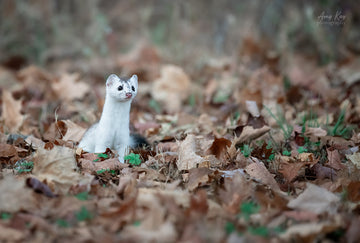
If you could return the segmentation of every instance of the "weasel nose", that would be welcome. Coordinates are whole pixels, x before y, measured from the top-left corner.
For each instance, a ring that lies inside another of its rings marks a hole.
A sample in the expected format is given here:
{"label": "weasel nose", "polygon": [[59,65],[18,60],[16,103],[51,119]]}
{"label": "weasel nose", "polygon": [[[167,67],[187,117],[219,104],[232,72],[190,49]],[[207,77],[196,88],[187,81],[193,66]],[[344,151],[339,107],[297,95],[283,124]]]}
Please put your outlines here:
{"label": "weasel nose", "polygon": [[132,93],[126,93],[126,98],[131,98],[132,97]]}

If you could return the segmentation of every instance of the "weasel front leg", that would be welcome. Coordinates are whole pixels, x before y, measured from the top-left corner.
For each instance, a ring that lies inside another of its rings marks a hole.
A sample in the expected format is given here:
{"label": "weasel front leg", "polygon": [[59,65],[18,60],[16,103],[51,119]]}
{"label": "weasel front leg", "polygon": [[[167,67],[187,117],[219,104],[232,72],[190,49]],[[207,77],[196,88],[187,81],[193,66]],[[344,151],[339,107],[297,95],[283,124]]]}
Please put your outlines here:
{"label": "weasel front leg", "polygon": [[128,146],[125,144],[121,144],[117,146],[116,149],[118,153],[119,157],[118,158],[120,162],[120,163],[124,163],[124,158],[125,156],[128,152]]}
{"label": "weasel front leg", "polygon": [[111,142],[111,138],[112,138],[110,133],[107,133],[107,132],[100,129],[98,129],[96,135],[96,137],[92,139],[97,139],[95,143],[95,153],[104,153],[106,150],[106,148],[111,148],[112,146]]}

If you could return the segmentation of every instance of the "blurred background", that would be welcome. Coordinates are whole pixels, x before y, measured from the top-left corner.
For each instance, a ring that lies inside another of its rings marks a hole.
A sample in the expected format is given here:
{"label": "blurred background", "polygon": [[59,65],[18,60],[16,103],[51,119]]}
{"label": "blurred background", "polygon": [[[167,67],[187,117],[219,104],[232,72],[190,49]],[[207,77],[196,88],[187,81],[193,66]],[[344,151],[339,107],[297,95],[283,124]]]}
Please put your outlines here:
{"label": "blurred background", "polygon": [[[104,57],[108,58],[129,53],[140,45],[151,59],[159,58],[163,61],[180,65],[189,72],[211,58],[236,57],[246,54],[252,55],[252,60],[260,62],[264,59],[300,53],[314,60],[321,66],[333,61],[344,62],[360,51],[360,6],[358,1],[341,0],[296,1],[274,0],[275,1],[253,0],[238,1],[234,0],[221,1],[211,0],[187,1],[176,0],[120,1],[91,0],[87,1],[57,0],[0,0],[0,64],[17,69],[29,63],[56,69],[60,67],[85,72],[104,66],[103,72],[108,69],[121,69],[121,65],[113,66],[106,61],[95,62],[94,59]],[[328,15],[341,17],[330,23],[326,23]],[[93,64],[89,66],[83,64],[92,60]]]}

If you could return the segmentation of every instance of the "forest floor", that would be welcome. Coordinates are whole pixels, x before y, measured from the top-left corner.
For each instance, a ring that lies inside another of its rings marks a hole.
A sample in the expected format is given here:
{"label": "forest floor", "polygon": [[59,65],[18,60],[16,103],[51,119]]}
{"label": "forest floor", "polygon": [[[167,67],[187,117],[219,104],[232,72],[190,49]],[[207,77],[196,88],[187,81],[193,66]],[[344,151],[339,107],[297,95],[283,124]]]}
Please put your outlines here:
{"label": "forest floor", "polygon": [[[283,57],[271,55],[256,48],[249,52],[239,52],[236,57],[208,60],[198,65],[190,62],[187,66],[167,65],[153,46],[143,44],[126,56],[121,55],[85,62],[79,61],[58,63],[46,69],[31,65],[15,70],[11,62],[3,63],[0,69],[1,99],[0,148],[0,242],[55,242],[153,242],[312,242],[316,241],[341,242],[357,242],[360,238],[360,131],[360,62],[358,57],[320,67],[314,60],[295,54],[284,63]],[[87,153],[76,147],[86,129],[100,117],[105,91],[105,70],[118,70],[129,75],[136,73],[139,77],[139,92],[132,105],[131,116],[131,131],[142,135],[151,143],[150,147],[131,151],[126,164],[119,163],[115,151],[108,150],[101,154]]]}

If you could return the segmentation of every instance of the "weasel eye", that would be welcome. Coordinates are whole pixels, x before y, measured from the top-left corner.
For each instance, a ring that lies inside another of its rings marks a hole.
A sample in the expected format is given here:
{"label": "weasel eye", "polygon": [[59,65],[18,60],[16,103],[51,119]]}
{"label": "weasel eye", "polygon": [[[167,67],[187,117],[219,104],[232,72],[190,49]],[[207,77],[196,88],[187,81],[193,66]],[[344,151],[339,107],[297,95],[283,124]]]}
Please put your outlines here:
{"label": "weasel eye", "polygon": [[119,91],[123,90],[123,86],[119,86],[118,89]]}
{"label": "weasel eye", "polygon": [[132,86],[132,91],[135,92],[135,88],[136,87]]}

